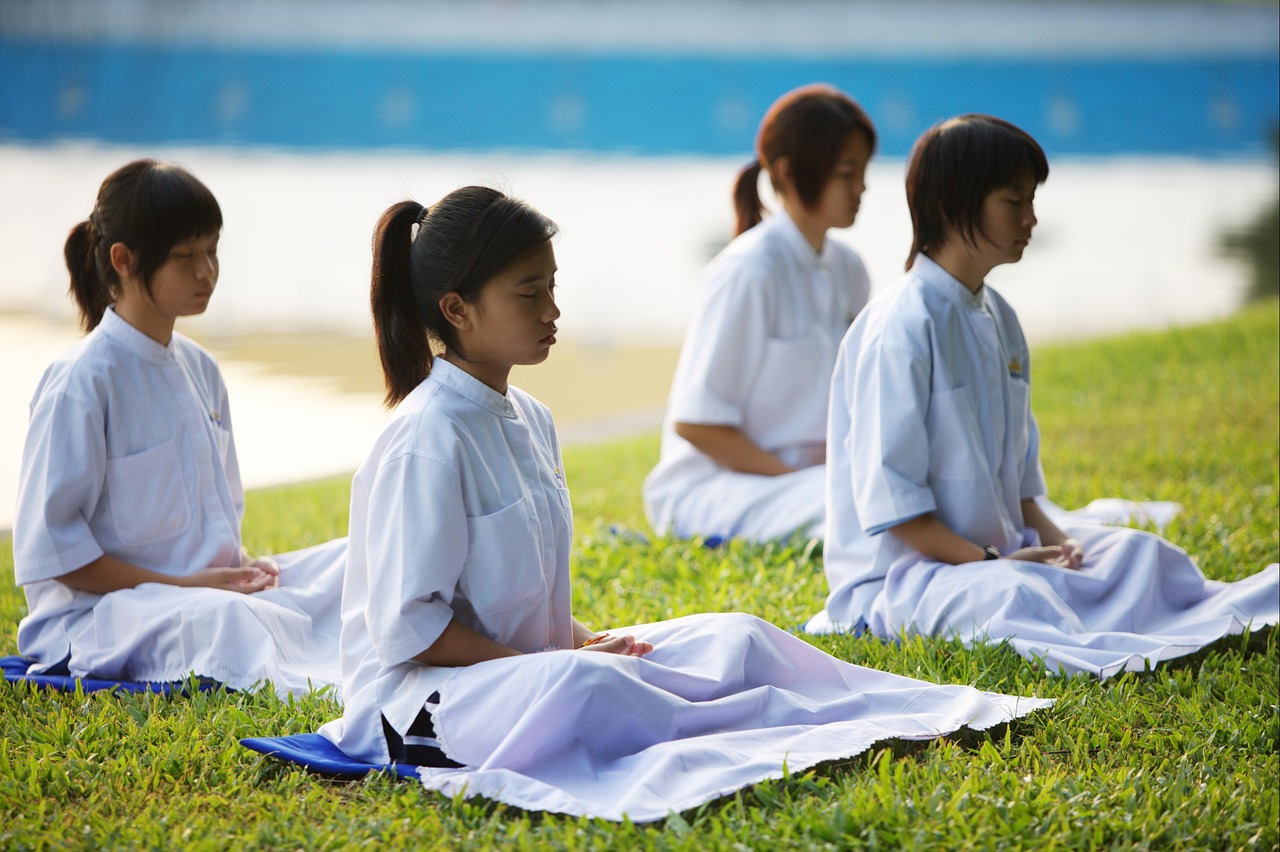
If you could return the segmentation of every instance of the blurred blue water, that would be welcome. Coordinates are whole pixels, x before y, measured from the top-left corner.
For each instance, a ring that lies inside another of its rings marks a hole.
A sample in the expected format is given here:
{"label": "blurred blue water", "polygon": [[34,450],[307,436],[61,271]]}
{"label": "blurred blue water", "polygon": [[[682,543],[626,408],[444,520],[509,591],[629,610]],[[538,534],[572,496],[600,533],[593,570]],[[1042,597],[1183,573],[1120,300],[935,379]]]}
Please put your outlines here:
{"label": "blurred blue water", "polygon": [[758,120],[778,93],[820,79],[852,92],[866,107],[882,133],[881,154],[903,157],[920,132],[940,118],[971,111],[996,113],[1026,128],[1054,155],[1134,155],[1249,156],[1266,154],[1268,130],[1280,122],[1280,59],[1275,55],[1068,56],[843,58],[829,57],[576,52],[425,51],[79,41],[0,36],[0,140],[34,142],[73,138],[124,144],[199,144],[268,146],[297,149],[393,148],[423,151],[578,150],[649,155],[717,155],[748,151]]}

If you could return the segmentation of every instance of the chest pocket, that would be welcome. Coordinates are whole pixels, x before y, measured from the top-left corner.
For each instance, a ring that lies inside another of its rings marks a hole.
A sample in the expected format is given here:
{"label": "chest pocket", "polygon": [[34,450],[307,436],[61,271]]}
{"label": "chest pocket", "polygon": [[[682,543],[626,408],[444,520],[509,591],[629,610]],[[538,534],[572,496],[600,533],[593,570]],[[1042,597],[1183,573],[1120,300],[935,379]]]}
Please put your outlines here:
{"label": "chest pocket", "polygon": [[467,519],[468,549],[465,565],[459,584],[460,590],[478,615],[498,613],[548,593],[543,573],[537,538],[532,527],[532,515],[526,497],[493,514]]}
{"label": "chest pocket", "polygon": [[791,338],[771,338],[767,340],[762,368],[754,389],[744,425],[744,431],[757,442],[771,449],[782,445],[825,440],[826,420],[826,401],[835,360],[834,347],[821,335],[812,331],[803,337]]}
{"label": "chest pocket", "polygon": [[1025,458],[1029,442],[1030,392],[1029,383],[1016,379],[1011,379],[1008,384],[1010,390],[1009,395],[1008,427],[1010,431],[1006,438],[1010,443],[1011,461],[1021,468]]}
{"label": "chest pocket", "polygon": [[150,449],[107,461],[105,484],[113,528],[121,543],[130,546],[147,544],[174,537],[184,532],[191,523],[192,515],[185,479],[178,456],[176,441],[171,440]]}
{"label": "chest pocket", "polygon": [[214,424],[213,431],[215,438],[215,443],[217,448],[219,465],[224,468],[226,467],[231,443],[231,433],[220,426]]}

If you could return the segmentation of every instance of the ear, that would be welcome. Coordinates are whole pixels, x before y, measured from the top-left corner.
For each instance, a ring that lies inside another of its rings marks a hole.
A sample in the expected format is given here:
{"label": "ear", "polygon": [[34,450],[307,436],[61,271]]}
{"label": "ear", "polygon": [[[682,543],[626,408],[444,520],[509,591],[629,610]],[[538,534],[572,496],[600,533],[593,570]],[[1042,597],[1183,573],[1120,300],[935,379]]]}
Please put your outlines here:
{"label": "ear", "polygon": [[134,253],[123,242],[117,242],[110,245],[109,255],[112,266],[121,282],[132,277],[136,259]]}
{"label": "ear", "polygon": [[442,315],[454,328],[463,331],[470,331],[473,326],[473,315],[474,307],[463,300],[457,291],[450,291],[440,298],[438,305]]}
{"label": "ear", "polygon": [[792,169],[789,157],[785,156],[777,157],[769,168],[770,177],[775,189],[779,193],[794,194],[794,186]]}

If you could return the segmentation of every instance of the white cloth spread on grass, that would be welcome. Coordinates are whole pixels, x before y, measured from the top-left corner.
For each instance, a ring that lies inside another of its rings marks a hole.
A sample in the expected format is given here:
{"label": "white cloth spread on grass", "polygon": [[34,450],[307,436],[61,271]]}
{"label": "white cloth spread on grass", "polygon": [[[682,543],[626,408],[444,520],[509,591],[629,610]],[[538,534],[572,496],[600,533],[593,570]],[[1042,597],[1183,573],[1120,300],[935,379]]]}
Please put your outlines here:
{"label": "white cloth spread on grass", "polygon": [[1220,637],[1280,620],[1280,588],[1276,566],[1232,584],[1207,581],[1185,553],[1157,537],[1137,530],[1097,528],[1058,519],[1083,545],[1086,563],[1080,571],[1002,559],[952,567],[928,559],[885,530],[930,511],[958,534],[980,545],[993,545],[1006,554],[1039,540],[1022,522],[1021,500],[1044,497],[1038,433],[1030,407],[1030,356],[1013,308],[988,286],[974,294],[923,255],[908,274],[872,303],[850,330],[842,346],[832,387],[828,488],[830,510],[825,562],[830,591],[825,611],[805,626],[810,633],[847,629],[862,619],[878,635],[892,637],[902,631],[961,637],[967,641],[1008,640],[1025,656],[1043,658],[1049,669],[1109,676],[1193,651]]}
{"label": "white cloth spread on grass", "polygon": [[[869,297],[869,280],[859,256],[848,246],[828,238],[818,254],[785,212],[779,212],[739,236],[709,264],[673,381],[662,437],[661,459],[644,484],[645,509],[656,531],[684,536],[717,536],[769,540],[801,530],[820,537],[824,515],[823,472],[828,387],[840,339]],[[800,470],[775,478],[726,470],[675,433],[676,422],[736,426],[758,445]]]}
{"label": "white cloth spread on grass", "polygon": [[449,795],[482,796],[523,808],[635,822],[654,821],[763,780],[797,773],[820,762],[856,756],[881,740],[938,738],[964,727],[980,730],[1024,715],[1053,702],[985,693],[967,686],[934,684],[845,663],[754,617],[737,614],[706,614],[618,630],[653,642],[655,651],[641,659],[565,650],[493,661],[462,669],[441,687],[441,707],[432,715],[442,749],[466,769],[419,769],[425,786]]}
{"label": "white cloth spread on grass", "polygon": [[269,679],[282,694],[335,681],[345,539],[277,557],[282,567],[281,588],[249,596],[210,589],[182,589],[155,582],[103,595],[73,589],[56,579],[106,554],[170,576],[183,576],[205,567],[241,564],[240,524],[244,507],[227,392],[216,363],[201,347],[176,332],[167,347],[142,334],[109,309],[96,329],[47,369],[34,396],[24,453],[14,532],[15,576],[26,592],[30,613],[18,626],[19,651],[38,660],[41,669],[66,661],[72,674],[127,680],[170,681],[195,673],[243,689]]}

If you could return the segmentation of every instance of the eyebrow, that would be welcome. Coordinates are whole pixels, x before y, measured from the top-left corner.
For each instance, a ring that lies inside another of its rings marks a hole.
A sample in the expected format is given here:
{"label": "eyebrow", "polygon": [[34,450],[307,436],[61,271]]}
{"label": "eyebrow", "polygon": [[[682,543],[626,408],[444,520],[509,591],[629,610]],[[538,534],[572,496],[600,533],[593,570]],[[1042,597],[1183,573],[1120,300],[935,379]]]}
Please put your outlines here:
{"label": "eyebrow", "polygon": [[512,286],[519,286],[538,283],[544,280],[553,280],[558,269],[552,270],[551,275],[545,276],[538,274],[531,274],[515,282]]}

